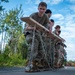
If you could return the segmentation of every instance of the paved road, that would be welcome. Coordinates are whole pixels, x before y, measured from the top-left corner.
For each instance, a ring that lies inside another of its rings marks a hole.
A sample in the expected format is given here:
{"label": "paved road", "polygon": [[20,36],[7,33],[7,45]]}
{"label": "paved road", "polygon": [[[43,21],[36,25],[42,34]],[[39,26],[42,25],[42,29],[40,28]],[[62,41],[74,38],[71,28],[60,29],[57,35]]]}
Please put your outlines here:
{"label": "paved road", "polygon": [[29,73],[24,72],[25,68],[23,67],[18,67],[20,68],[16,67],[11,67],[13,68],[9,67],[8,68],[6,67],[0,67],[0,75],[75,75],[75,67],[67,67],[56,70],[48,71],[39,72]]}

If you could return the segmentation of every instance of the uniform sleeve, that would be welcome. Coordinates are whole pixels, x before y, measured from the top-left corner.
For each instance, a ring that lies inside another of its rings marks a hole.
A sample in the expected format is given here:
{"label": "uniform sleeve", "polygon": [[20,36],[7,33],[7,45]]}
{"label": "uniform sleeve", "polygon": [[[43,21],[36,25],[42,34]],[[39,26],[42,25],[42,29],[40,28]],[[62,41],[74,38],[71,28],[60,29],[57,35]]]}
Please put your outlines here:
{"label": "uniform sleeve", "polygon": [[29,16],[30,17],[34,19],[35,14],[34,13]]}

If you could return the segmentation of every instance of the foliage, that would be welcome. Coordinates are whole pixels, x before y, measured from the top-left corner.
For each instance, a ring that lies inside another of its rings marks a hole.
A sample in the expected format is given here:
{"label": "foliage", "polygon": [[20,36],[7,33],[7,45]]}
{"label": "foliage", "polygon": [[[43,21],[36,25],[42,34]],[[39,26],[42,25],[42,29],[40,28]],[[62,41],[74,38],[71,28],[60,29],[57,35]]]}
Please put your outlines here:
{"label": "foliage", "polygon": [[69,60],[68,62],[67,60],[66,66],[75,66],[75,60]]}
{"label": "foliage", "polygon": [[6,16],[4,20],[3,19],[3,24],[6,25],[7,31],[6,29],[6,34],[8,37],[7,36],[9,46],[10,46],[12,52],[16,52],[17,51],[17,47],[18,41],[19,38],[22,33],[23,28],[22,27],[22,20],[21,22],[20,17],[24,16],[23,15],[22,13],[22,9],[21,6],[22,8],[21,4],[19,8],[15,8],[11,10],[8,10],[10,11],[6,13]]}
{"label": "foliage", "polygon": [[0,55],[0,65],[5,65],[8,61],[10,59],[9,56],[9,49],[7,47],[6,50],[2,53]]}
{"label": "foliage", "polygon": [[15,8],[11,10],[8,10],[10,11],[6,13],[6,16],[4,21],[3,21],[6,25],[6,27],[8,28],[8,32],[7,30],[9,37],[10,35],[15,38],[16,37],[21,33],[22,33],[22,23],[20,19],[20,17],[24,16],[23,15],[22,6],[21,4],[19,8]]}
{"label": "foliage", "polygon": [[23,59],[26,59],[27,55],[27,51],[28,47],[27,43],[25,39],[25,36],[23,34],[19,37],[18,44],[18,51],[20,51]]}
{"label": "foliage", "polygon": [[10,1],[6,0],[1,0],[0,3],[0,11],[2,11],[6,8],[3,8],[3,5],[2,7],[1,2],[5,2],[8,3]]}
{"label": "foliage", "polygon": [[22,26],[23,24],[21,20],[20,21],[20,17],[24,16],[23,15],[22,7],[21,4],[19,8],[15,8],[11,10],[10,10],[7,12],[2,12],[4,13],[0,12],[1,15],[0,20],[0,33],[3,34],[4,39],[1,40],[6,44],[5,49],[3,49],[3,52],[0,52],[0,66],[3,66],[1,65],[6,66],[13,66],[18,65],[16,66],[21,65],[25,65],[27,54],[27,48],[28,48],[27,44],[25,40],[25,38],[22,32],[23,32],[23,27]]}
{"label": "foliage", "polygon": [[0,54],[0,66],[24,66],[25,65],[25,61],[27,60],[23,59],[22,58],[22,57],[20,53],[18,54],[19,53],[13,54],[12,53],[10,50],[9,46],[7,44],[4,52]]}

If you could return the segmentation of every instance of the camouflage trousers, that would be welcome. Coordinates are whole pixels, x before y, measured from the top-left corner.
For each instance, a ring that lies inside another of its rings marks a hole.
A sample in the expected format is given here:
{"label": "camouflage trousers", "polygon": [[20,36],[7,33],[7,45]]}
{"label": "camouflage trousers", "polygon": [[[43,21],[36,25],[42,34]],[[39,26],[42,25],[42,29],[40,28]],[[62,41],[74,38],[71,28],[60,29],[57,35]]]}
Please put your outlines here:
{"label": "camouflage trousers", "polygon": [[[27,60],[30,60],[28,61],[36,59],[37,56],[41,49],[42,50],[41,46],[42,48],[39,36],[37,32],[35,32],[34,43],[32,42],[33,40],[33,33],[31,33],[27,35],[26,36],[26,40],[28,44],[28,49],[27,56]],[[32,48],[33,46],[33,50]]]}
{"label": "camouflage trousers", "polygon": [[46,53],[48,62],[51,68],[53,65],[53,59],[54,61],[53,57],[54,59],[53,54],[53,42],[51,38],[49,37],[44,37],[44,40],[46,48]]}
{"label": "camouflage trousers", "polygon": [[[31,61],[29,60],[36,61],[37,59],[38,63],[38,67],[40,64],[40,66],[45,67],[47,66],[48,68],[51,64],[52,55],[51,52],[52,54],[51,48],[51,44],[52,42],[50,38],[48,37],[44,37],[40,34],[39,36],[39,33],[37,32],[35,33],[34,44],[33,43],[32,39],[33,41],[33,34],[31,33],[26,36],[26,40],[28,44],[28,47],[27,60]],[[40,38],[40,35],[41,35],[42,38]],[[33,48],[33,49],[30,48],[34,47]],[[43,43],[43,44],[42,45],[42,43]]]}
{"label": "camouflage trousers", "polygon": [[50,59],[51,49],[51,42],[50,38],[46,37],[45,37],[44,41],[45,43],[45,47],[48,59]]}
{"label": "camouflage trousers", "polygon": [[56,44],[55,47],[55,64],[57,64],[57,65],[61,63],[62,61],[62,49],[64,48],[61,48],[60,44]]}

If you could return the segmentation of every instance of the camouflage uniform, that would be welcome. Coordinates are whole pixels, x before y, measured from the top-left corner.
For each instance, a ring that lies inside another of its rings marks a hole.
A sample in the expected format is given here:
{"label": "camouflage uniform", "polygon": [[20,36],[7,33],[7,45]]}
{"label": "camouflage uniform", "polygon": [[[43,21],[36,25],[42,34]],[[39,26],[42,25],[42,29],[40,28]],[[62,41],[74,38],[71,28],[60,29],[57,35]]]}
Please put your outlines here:
{"label": "camouflage uniform", "polygon": [[[42,37],[42,32],[39,31],[39,32],[37,30],[35,30],[35,34],[33,33],[34,32],[34,30],[27,30],[23,32],[25,33],[25,36],[26,36],[26,40],[29,46],[28,46],[28,56],[27,56],[28,61],[30,62],[31,60],[32,62],[35,61],[37,58],[39,58],[38,62],[40,60],[40,58],[42,58],[42,55],[41,54],[44,54],[42,53],[43,51],[42,51],[42,45],[41,45],[42,43],[40,39],[40,36]],[[38,13],[34,13],[34,14],[30,15],[31,18],[32,18],[44,26],[45,26],[45,28],[49,20],[48,19],[47,15],[45,14],[43,15],[43,17],[40,17],[38,16]],[[33,35],[35,35],[35,37],[34,37],[34,45],[32,41],[33,41]],[[32,46],[33,46],[33,49],[31,50]],[[40,55],[41,57],[39,57]],[[39,35],[41,35],[39,36]]]}
{"label": "camouflage uniform", "polygon": [[61,44],[62,48],[61,46],[62,50],[61,48],[62,58],[62,65],[66,65],[67,58],[67,54],[65,48],[64,50],[65,45],[66,44],[62,43]]}
{"label": "camouflage uniform", "polygon": [[[30,57],[32,57],[32,59],[35,59],[38,54],[38,50],[40,50],[41,44],[40,43],[40,39],[37,31],[35,34],[34,43],[35,44],[32,43],[33,37],[33,29],[32,31],[29,31],[25,32],[29,34],[26,35],[26,40],[28,44],[28,54],[27,59],[30,60]],[[31,50],[32,45],[33,46],[32,55],[33,56],[30,56]]]}
{"label": "camouflage uniform", "polygon": [[45,44],[45,48],[47,56],[48,61],[50,64],[51,60],[50,62],[51,58],[51,42],[52,42],[50,38],[51,37],[46,36],[44,40]]}
{"label": "camouflage uniform", "polygon": [[57,67],[57,63],[59,59],[59,53],[60,47],[57,40],[55,40],[54,43],[54,49],[55,47],[54,52],[54,67]]}
{"label": "camouflage uniform", "polygon": [[58,41],[56,45],[56,51],[57,57],[56,62],[58,66],[58,67],[62,67],[64,63],[64,53],[63,55],[64,47],[62,46],[62,42],[60,42]]}

